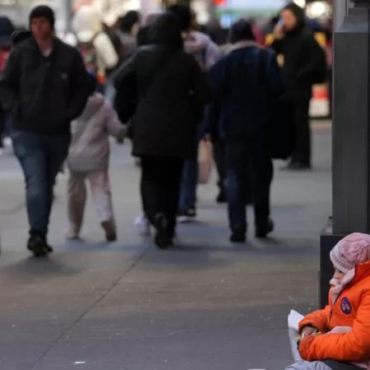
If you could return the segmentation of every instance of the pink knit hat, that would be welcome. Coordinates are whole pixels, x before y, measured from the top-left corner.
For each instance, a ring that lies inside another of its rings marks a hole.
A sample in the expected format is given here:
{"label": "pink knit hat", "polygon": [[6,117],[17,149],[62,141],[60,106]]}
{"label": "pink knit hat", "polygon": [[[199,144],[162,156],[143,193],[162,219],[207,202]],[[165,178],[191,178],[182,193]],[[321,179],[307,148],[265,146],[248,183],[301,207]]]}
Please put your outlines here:
{"label": "pink knit hat", "polygon": [[370,260],[370,235],[366,234],[358,233],[353,233],[344,238],[340,241],[337,244],[330,253],[330,257],[333,264],[335,268],[344,273],[347,273],[351,270],[358,264],[363,263]]}

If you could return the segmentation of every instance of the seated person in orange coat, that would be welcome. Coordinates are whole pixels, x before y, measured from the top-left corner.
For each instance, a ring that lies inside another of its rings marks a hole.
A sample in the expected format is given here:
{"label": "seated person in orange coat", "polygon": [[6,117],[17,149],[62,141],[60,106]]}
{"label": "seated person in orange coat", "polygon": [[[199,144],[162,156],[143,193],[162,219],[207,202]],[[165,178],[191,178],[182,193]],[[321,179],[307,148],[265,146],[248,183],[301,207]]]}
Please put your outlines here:
{"label": "seated person in orange coat", "polygon": [[354,233],[341,240],[330,253],[330,257],[335,269],[335,273],[331,283],[332,287],[329,294],[329,305],[322,310],[316,311],[306,316],[299,324],[301,337],[299,344],[299,351],[303,360],[288,367],[287,370],[349,370],[370,369],[370,240],[370,235]]}

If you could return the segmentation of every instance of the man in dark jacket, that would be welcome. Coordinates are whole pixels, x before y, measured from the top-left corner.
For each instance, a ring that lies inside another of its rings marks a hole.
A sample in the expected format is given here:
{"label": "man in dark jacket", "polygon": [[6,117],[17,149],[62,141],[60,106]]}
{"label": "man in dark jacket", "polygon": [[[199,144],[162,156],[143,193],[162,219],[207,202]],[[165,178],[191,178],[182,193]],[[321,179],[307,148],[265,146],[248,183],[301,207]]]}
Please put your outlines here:
{"label": "man in dark jacket", "polygon": [[293,3],[285,7],[281,13],[281,18],[275,29],[275,40],[272,45],[273,49],[284,57],[283,71],[287,86],[287,91],[286,98],[293,101],[294,109],[294,117],[297,137],[296,148],[291,158],[288,168],[296,170],[307,169],[311,168],[311,148],[310,139],[309,110],[310,100],[312,95],[313,75],[317,70],[321,68],[320,47],[310,32],[306,29],[305,20],[305,15],[303,9]]}
{"label": "man in dark jacket", "polygon": [[[215,101],[208,109],[206,131],[211,135],[220,137],[226,144],[226,156],[228,199],[229,222],[232,233],[230,240],[236,243],[245,242],[247,229],[246,214],[248,187],[252,187],[255,214],[256,236],[260,238],[266,237],[273,229],[273,224],[270,218],[270,186],[272,179],[272,165],[268,145],[268,132],[273,119],[272,112],[277,100],[285,90],[275,54],[272,50],[263,50],[255,42],[255,37],[249,22],[242,20],[232,26],[230,40],[234,46],[233,50],[218,62],[210,71],[210,82]],[[249,171],[252,175],[250,180]]]}
{"label": "man in dark jacket", "polygon": [[37,256],[44,256],[53,249],[47,244],[48,223],[51,211],[53,196],[53,188],[57,174],[68,153],[70,138],[70,122],[79,116],[83,110],[90,92],[88,76],[81,57],[77,50],[65,44],[54,36],[54,28],[55,18],[52,9],[46,6],[38,6],[32,10],[29,21],[32,35],[26,40],[15,46],[9,58],[7,66],[0,80],[0,101],[5,111],[12,115],[12,135],[14,151],[22,167],[26,179],[27,209],[30,226],[30,236],[27,248]]}

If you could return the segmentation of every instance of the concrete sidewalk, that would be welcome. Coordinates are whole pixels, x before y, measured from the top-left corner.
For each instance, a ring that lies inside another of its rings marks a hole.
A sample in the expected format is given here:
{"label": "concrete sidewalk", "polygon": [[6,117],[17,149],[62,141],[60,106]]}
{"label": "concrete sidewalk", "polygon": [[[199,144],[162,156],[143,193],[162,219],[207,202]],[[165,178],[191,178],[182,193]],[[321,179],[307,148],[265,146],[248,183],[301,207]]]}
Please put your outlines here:
{"label": "concrete sidewalk", "polygon": [[119,228],[119,242],[109,245],[105,243],[93,208],[89,206],[83,234],[85,242],[65,243],[63,236],[66,223],[65,176],[59,180],[51,228],[51,240],[57,252],[47,260],[33,260],[24,251],[27,229],[23,200],[23,183],[17,165],[13,160],[0,158],[0,222],[3,253],[0,258],[0,370],[66,370],[80,368],[91,370],[154,370],[283,369],[291,360],[286,328],[286,317],[291,308],[306,312],[315,308],[317,303],[318,242],[320,231],[330,213],[331,203],[330,156],[330,134],[327,127],[315,132],[315,171],[305,173],[285,173],[277,170],[273,193],[273,214],[277,227],[274,238],[266,242],[255,241],[251,229],[249,245],[236,247],[229,244],[225,207],[214,205],[215,187],[211,184],[200,189],[200,206],[199,223],[179,227],[179,246],[169,251],[157,251],[150,240],[136,236],[132,221],[140,212],[138,189],[139,172],[134,166],[127,147],[114,147],[111,172],[115,207]]}

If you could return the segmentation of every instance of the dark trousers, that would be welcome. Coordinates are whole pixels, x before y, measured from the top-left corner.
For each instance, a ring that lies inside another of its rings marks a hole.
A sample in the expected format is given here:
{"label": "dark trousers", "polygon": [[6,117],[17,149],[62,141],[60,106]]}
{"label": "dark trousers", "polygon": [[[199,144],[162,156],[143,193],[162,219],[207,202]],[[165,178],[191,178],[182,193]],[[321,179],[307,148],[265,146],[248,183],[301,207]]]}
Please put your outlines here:
{"label": "dark trousers", "polygon": [[168,232],[171,237],[176,229],[176,222],[179,199],[181,179],[184,161],[179,157],[165,157],[143,156],[141,160],[142,177],[141,178],[141,193],[144,211],[151,224],[155,227],[155,219],[158,214],[164,214],[168,223]]}
{"label": "dark trousers", "polygon": [[68,154],[70,139],[68,136],[52,136],[20,131],[13,131],[11,135],[13,142],[14,152],[20,163],[25,177],[26,187],[26,199],[28,218],[30,226],[30,233],[46,236],[48,231],[48,227],[53,201],[53,189],[57,175]]}
{"label": "dark trousers", "polygon": [[267,227],[270,211],[270,189],[273,173],[272,162],[266,150],[267,146],[264,139],[255,138],[244,141],[231,141],[227,142],[226,153],[227,179],[229,224],[232,231],[246,232],[247,226],[246,208],[250,189],[253,195],[253,199],[256,227],[265,229]]}
{"label": "dark trousers", "polygon": [[294,163],[300,164],[304,166],[311,166],[311,138],[309,118],[309,108],[310,104],[309,100],[303,100],[295,100],[293,103],[294,114],[294,118],[296,133],[296,147],[292,155],[291,162]]}
{"label": "dark trousers", "polygon": [[225,190],[226,184],[226,180],[227,176],[226,171],[226,152],[225,143],[222,141],[218,141],[214,143],[213,144],[213,153],[217,171],[218,175],[218,185],[221,191]]}

